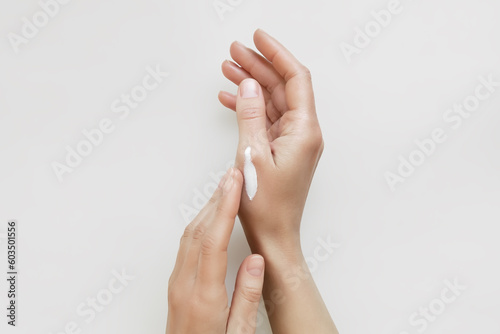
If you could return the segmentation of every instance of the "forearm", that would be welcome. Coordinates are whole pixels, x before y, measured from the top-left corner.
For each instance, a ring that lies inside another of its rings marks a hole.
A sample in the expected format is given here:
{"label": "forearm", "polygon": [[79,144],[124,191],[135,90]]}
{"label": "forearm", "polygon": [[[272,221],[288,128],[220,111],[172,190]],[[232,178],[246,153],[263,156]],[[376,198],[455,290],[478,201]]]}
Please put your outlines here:
{"label": "forearm", "polygon": [[256,252],[264,256],[266,263],[266,270],[263,294],[270,322],[274,333],[299,334],[309,333],[322,334],[337,334],[338,332],[318,290],[303,256],[299,246],[295,247],[288,245],[283,250],[276,247],[254,247]]}

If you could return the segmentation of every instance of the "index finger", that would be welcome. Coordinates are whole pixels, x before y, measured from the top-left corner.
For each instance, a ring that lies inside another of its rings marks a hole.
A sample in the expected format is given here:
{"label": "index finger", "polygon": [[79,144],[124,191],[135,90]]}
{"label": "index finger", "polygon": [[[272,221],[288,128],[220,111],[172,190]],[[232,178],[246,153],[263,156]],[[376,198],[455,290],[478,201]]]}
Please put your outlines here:
{"label": "index finger", "polygon": [[202,284],[211,285],[215,283],[225,284],[225,280],[227,265],[227,249],[237,213],[239,208],[243,177],[237,168],[230,168],[229,175],[225,183],[221,185],[222,190],[222,194],[213,218],[209,225],[208,225],[201,244],[198,266],[197,277]]}
{"label": "index finger", "polygon": [[314,97],[310,71],[303,65],[279,42],[261,29],[258,29],[254,34],[254,42],[258,50],[270,61],[277,72],[282,76],[286,83],[286,98],[287,104],[290,109],[304,109],[315,113],[314,104]]}

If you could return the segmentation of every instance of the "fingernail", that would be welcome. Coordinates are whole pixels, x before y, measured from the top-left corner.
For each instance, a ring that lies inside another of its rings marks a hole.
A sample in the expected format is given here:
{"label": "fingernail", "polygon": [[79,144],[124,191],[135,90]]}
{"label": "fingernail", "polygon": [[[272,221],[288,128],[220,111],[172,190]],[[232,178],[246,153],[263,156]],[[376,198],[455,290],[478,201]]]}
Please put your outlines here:
{"label": "fingernail", "polygon": [[257,81],[250,79],[248,79],[243,81],[240,85],[240,96],[243,98],[254,98],[259,96],[259,89]]}
{"label": "fingernail", "polygon": [[260,277],[261,276],[264,269],[264,259],[259,255],[255,256],[253,256],[248,262],[246,269],[249,274],[256,277]]}
{"label": "fingernail", "polygon": [[230,191],[233,185],[234,181],[233,180],[234,174],[234,170],[235,169],[231,168],[227,171],[226,175],[227,177],[225,182],[223,186],[223,193],[226,193]]}

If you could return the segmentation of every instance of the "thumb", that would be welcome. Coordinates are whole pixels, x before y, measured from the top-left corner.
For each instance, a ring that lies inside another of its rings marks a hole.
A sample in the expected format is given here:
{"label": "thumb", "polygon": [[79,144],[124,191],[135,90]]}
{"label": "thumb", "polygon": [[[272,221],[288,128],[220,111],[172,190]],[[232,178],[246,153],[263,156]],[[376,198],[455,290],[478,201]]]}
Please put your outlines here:
{"label": "thumb", "polygon": [[242,81],[239,86],[236,102],[236,109],[239,132],[239,137],[240,147],[254,146],[259,151],[264,151],[263,149],[266,145],[269,146],[269,142],[267,136],[266,126],[267,118],[265,101],[261,86],[256,80],[250,78]]}
{"label": "thumb", "polygon": [[258,255],[250,255],[242,263],[238,272],[227,328],[227,334],[255,334],[258,308],[262,292],[264,277],[264,260],[262,256]]}

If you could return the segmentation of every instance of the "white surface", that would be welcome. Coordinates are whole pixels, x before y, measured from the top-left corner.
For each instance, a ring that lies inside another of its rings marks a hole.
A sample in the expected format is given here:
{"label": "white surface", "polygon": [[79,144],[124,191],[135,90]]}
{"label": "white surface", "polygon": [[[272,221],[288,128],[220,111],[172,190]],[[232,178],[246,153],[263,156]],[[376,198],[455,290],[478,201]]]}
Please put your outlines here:
{"label": "white surface", "polygon": [[[0,190],[0,233],[5,233],[8,218],[20,222],[19,326],[15,331],[1,322],[1,333],[60,333],[71,320],[80,325],[83,333],[163,333],[167,314],[166,284],[174,263],[179,238],[189,215],[186,210],[200,203],[233,159],[237,141],[236,116],[217,102],[218,89],[237,89],[222,76],[219,64],[229,56],[229,44],[236,39],[251,45],[253,30],[259,26],[277,37],[312,71],[318,110],[326,146],[313,183],[304,215],[302,234],[304,252],[310,257],[327,236],[341,245],[314,269],[314,276],[341,333],[414,334],[419,330],[408,322],[410,315],[439,297],[446,280],[457,279],[468,288],[424,332],[496,334],[500,332],[500,245],[498,241],[500,217],[500,89],[455,131],[442,118],[445,111],[474,92],[479,77],[493,73],[500,81],[500,2],[488,0],[402,1],[404,9],[349,65],[338,47],[343,42],[352,42],[356,26],[362,27],[371,20],[370,11],[387,8],[388,1],[243,1],[220,20],[211,1],[110,0],[71,1],[16,55],[8,42],[7,33],[21,31],[22,17],[33,15],[39,8],[37,1],[0,1]],[[437,126],[445,129],[449,139],[392,193],[383,175],[397,168],[399,154],[407,157],[416,147],[414,140],[427,138]],[[52,170],[51,162],[64,160],[67,145],[73,147],[84,138],[81,130],[95,128],[103,118],[110,118],[116,127],[61,184]],[[129,116],[111,111],[111,103],[143,81],[147,67],[159,65],[170,74]],[[107,287],[115,271],[123,270],[136,277],[89,323],[75,313],[78,306]],[[231,244],[228,284],[232,285],[237,267],[248,251],[241,228],[236,227]],[[5,241],[1,241],[1,268],[5,267]],[[0,290],[5,302],[6,281],[1,280]]]}

